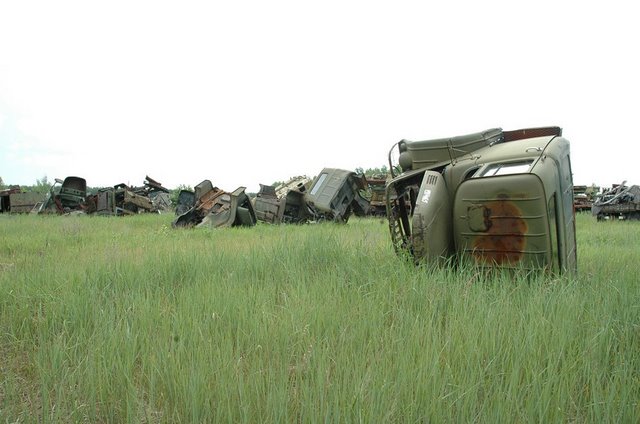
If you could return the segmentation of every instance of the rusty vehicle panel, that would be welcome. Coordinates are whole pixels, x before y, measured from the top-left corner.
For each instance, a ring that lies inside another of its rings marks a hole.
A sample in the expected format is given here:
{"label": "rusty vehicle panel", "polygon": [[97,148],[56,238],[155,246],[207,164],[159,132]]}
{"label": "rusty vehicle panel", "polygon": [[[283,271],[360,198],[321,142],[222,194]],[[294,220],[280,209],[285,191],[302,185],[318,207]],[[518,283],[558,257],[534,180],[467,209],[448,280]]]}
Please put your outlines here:
{"label": "rusty vehicle panel", "polygon": [[10,213],[29,213],[33,211],[43,200],[45,196],[44,194],[35,192],[26,192],[22,193],[16,193],[10,195]]}
{"label": "rusty vehicle panel", "polygon": [[252,205],[249,198],[245,192],[245,187],[241,187],[230,193],[213,186],[210,180],[205,180],[197,185],[194,190],[196,201],[193,207],[175,219],[172,224],[173,227],[212,227],[253,226],[256,222],[256,216]]}
{"label": "rusty vehicle panel", "polygon": [[572,179],[568,143],[558,126],[507,131],[498,128],[458,137],[413,142],[403,139],[390,150],[389,159],[393,178],[386,186],[386,204],[392,243],[398,253],[407,252],[418,262],[451,263],[469,262],[482,266],[509,268],[531,268],[575,272],[577,265]]}
{"label": "rusty vehicle panel", "polygon": [[460,186],[456,195],[459,200],[455,203],[453,212],[456,243],[460,252],[472,256],[475,262],[485,265],[514,266],[522,261],[540,267],[550,260],[548,256],[550,237],[548,233],[549,224],[547,218],[543,187],[536,178],[529,174],[521,174],[507,180],[499,180],[492,188],[482,187],[488,183],[481,179],[472,179]]}
{"label": "rusty vehicle panel", "polygon": [[29,213],[38,205],[42,202],[45,196],[44,194],[36,192],[23,192],[20,186],[12,186],[7,189],[0,190],[0,213]]}

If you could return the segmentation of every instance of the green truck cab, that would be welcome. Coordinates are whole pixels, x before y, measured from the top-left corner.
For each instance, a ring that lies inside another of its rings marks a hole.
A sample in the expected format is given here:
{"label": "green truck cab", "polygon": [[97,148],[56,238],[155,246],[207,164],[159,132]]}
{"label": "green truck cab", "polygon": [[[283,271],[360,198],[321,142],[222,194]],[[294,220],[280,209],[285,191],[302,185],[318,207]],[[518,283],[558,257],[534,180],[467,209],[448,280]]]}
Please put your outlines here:
{"label": "green truck cab", "polygon": [[386,185],[386,205],[392,241],[397,252],[408,252],[418,262],[469,262],[482,266],[510,268],[541,268],[562,272],[576,272],[577,264],[572,177],[568,142],[558,126],[507,131],[498,128],[463,136],[423,141],[400,141],[390,150],[389,159],[393,179]]}
{"label": "green truck cab", "polygon": [[367,183],[364,176],[347,170],[332,168],[324,168],[311,184],[311,187],[306,195],[306,201],[317,219],[346,223],[352,213],[358,216],[366,216],[370,207],[369,202],[364,195],[367,189]]}

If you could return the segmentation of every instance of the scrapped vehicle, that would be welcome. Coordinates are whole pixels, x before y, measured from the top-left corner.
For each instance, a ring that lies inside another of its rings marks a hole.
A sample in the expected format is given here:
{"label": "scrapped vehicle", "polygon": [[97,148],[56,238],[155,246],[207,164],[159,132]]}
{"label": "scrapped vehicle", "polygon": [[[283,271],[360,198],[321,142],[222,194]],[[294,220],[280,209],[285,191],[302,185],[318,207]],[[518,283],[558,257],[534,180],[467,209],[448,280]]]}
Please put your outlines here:
{"label": "scrapped vehicle", "polygon": [[170,209],[171,203],[169,196],[169,190],[164,187],[158,182],[146,176],[143,187],[131,187],[123,183],[115,185],[113,188],[107,188],[101,189],[94,195],[89,198],[89,208],[88,213],[96,213],[100,215],[129,215],[141,213],[157,213]]}
{"label": "scrapped vehicle", "polygon": [[366,178],[366,180],[370,190],[370,201],[369,215],[374,216],[382,217],[386,216],[386,212],[385,191],[387,179],[385,175],[374,175]]}
{"label": "scrapped vehicle", "polygon": [[210,180],[205,180],[196,186],[194,192],[196,201],[193,207],[186,212],[177,217],[172,224],[173,227],[203,227],[207,226],[216,228],[220,227],[243,226],[252,226],[256,224],[256,215],[250,200],[245,191],[245,187],[240,187],[231,193],[226,192],[218,188],[213,186]]}
{"label": "scrapped vehicle", "polygon": [[324,168],[312,183],[309,191],[305,196],[306,203],[313,212],[316,221],[327,220],[346,223],[352,213],[358,216],[366,216],[370,207],[369,202],[364,195],[367,189],[367,183],[364,175],[359,175],[354,172],[335,168]]}
{"label": "scrapped vehicle", "polygon": [[574,272],[577,267],[575,224],[569,145],[558,126],[505,131],[499,128],[457,137],[420,141],[403,140],[394,145],[388,156],[393,179],[386,186],[387,214],[393,246],[397,252],[408,252],[416,262],[437,263],[470,263],[482,266],[508,268],[543,269]]}
{"label": "scrapped vehicle", "polygon": [[45,197],[37,213],[52,213],[63,214],[75,212],[84,212],[86,208],[87,187],[85,179],[77,176],[68,176],[63,180],[56,178],[54,183]]}
{"label": "scrapped vehicle", "polygon": [[0,190],[0,213],[29,213],[37,206],[39,206],[44,198],[44,194],[37,192],[23,192],[20,186],[10,186],[8,189]]}
{"label": "scrapped vehicle", "polygon": [[627,186],[626,181],[619,185],[613,185],[611,189],[606,190],[597,196],[591,209],[592,215],[596,217],[598,221],[607,220],[640,220],[640,187],[637,185]]}
{"label": "scrapped vehicle", "polygon": [[257,194],[254,200],[254,205],[256,216],[259,221],[275,224],[286,223],[302,223],[306,222],[313,217],[313,213],[307,205],[305,196],[310,186],[311,180],[308,176],[298,176],[292,178],[288,181],[275,187],[268,185],[260,184],[260,190]]}

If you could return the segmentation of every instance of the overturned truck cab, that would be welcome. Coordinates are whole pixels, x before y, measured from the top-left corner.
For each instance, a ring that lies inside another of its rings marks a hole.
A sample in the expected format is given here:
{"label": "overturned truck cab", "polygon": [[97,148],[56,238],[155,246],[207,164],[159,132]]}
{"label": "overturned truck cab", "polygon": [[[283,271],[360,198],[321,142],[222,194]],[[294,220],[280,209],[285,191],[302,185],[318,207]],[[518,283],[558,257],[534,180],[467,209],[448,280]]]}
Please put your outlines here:
{"label": "overturned truck cab", "polygon": [[573,187],[568,143],[558,126],[507,131],[498,128],[458,137],[421,141],[401,141],[392,147],[389,158],[393,178],[386,186],[387,213],[393,245],[397,252],[407,252],[418,262],[442,263],[452,261],[493,267],[539,269],[575,272],[577,268]]}
{"label": "overturned truck cab", "polygon": [[346,223],[352,213],[358,216],[365,216],[369,213],[370,204],[364,195],[368,187],[365,177],[350,171],[332,168],[324,168],[314,180],[306,197],[307,204],[313,212],[316,220],[323,220]]}

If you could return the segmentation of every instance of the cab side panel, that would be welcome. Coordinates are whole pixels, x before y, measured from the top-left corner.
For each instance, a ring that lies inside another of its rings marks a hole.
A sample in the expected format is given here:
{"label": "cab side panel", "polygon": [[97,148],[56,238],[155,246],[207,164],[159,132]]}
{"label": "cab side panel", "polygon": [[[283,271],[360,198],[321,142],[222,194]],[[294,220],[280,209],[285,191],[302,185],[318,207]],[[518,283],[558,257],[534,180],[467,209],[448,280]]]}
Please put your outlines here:
{"label": "cab side panel", "polygon": [[457,190],[454,201],[454,238],[457,251],[463,261],[470,259],[473,263],[490,266],[537,268],[551,265],[551,249],[547,211],[547,205],[543,185],[539,178],[533,174],[516,174],[492,177],[472,178],[462,183]]}

